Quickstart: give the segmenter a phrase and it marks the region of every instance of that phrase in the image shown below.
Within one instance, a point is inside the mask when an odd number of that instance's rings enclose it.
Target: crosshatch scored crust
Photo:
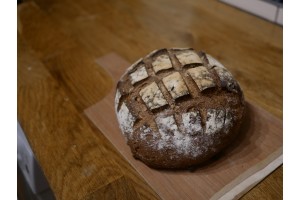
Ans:
[[[227,146],[233,139],[238,132],[244,113],[244,97],[238,83],[223,65],[211,56],[203,52],[198,53],[190,48],[181,49],[175,48],[171,49],[161,49],[152,52],[129,67],[118,83],[115,100],[115,108],[120,127],[135,158],[139,159],[151,167],[173,169],[187,168],[203,163]]]

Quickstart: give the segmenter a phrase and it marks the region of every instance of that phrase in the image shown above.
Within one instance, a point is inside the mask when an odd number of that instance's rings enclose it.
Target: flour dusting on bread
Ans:
[[[139,60],[128,69],[119,82],[115,98],[115,107],[120,127],[125,136],[134,156],[150,166],[158,168],[184,168],[202,163],[220,151],[232,141],[242,121],[245,105],[243,95],[237,82],[229,71],[218,61],[211,56],[202,52],[198,53],[190,48],[157,49],[145,57]]]

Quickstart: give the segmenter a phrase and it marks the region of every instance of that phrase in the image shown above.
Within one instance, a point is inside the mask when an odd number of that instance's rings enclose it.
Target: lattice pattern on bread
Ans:
[[[118,83],[115,101],[115,105],[119,123],[123,133],[130,139],[134,133],[139,134],[139,139],[145,139],[151,137],[159,138],[155,148],[159,149],[172,144],[174,148],[178,148],[181,153],[193,154],[197,155],[197,152],[193,152],[189,146],[192,142],[194,136],[205,134],[209,136],[216,134],[222,130],[226,134],[233,125],[234,116],[233,114],[236,101],[236,96],[230,94],[236,94],[241,92],[238,84],[228,70],[214,58],[202,52],[198,53],[191,49],[178,49],[174,48],[157,50],[151,53],[131,66]],[[226,100],[224,96],[210,99],[210,97],[219,92],[229,94]]]

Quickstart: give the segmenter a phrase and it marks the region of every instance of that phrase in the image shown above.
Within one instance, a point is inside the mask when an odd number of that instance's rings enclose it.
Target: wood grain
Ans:
[[[134,187],[130,181],[124,177],[121,177],[121,178],[101,188],[90,195],[86,198],[84,199],[87,200],[98,199],[105,200],[118,199],[129,200],[138,199],[142,199],[139,195],[135,190]]]
[[[26,42],[26,48],[18,43],[18,118],[27,135],[28,139],[58,198],[73,197],[66,187],[72,190],[77,187],[73,185],[61,187],[57,184],[61,182],[49,177],[54,177],[56,172],[64,170],[63,165],[57,165],[62,157],[64,150],[69,148],[67,144],[71,137],[63,131],[72,129],[75,125],[68,124],[74,120],[83,121],[84,125],[77,129],[82,135],[86,134],[85,127],[89,130],[88,133],[95,136],[109,151],[105,151],[106,163],[110,163],[119,173],[115,180],[122,180],[123,174],[129,181],[124,181],[124,185],[131,182],[137,193],[143,198],[158,198],[153,192],[122,157],[117,153],[111,145],[82,114],[83,110],[103,98],[112,87],[112,82],[105,72],[92,61],[110,52],[116,52],[127,60],[132,62],[145,55],[152,50],[164,47],[187,46],[202,49],[216,57],[230,69],[238,80],[244,91],[247,99],[260,106],[277,117],[282,118],[282,27],[273,24],[214,0],[163,1],[129,0],[119,1],[73,0],[29,0],[18,6],[18,30],[22,40]],[[243,199],[282,199],[282,194],[282,166],[246,195]],[[61,114],[63,108],[59,102],[66,99],[74,110],[68,114]],[[57,126],[52,120],[53,116],[60,115],[68,118],[72,112],[71,121],[63,120]],[[90,190],[104,192],[101,184]],[[108,179],[107,174],[95,175],[100,179]],[[52,154],[48,155],[51,151],[58,153],[57,157]],[[34,68],[34,73],[30,73],[35,65],[43,67]],[[76,179],[68,175],[66,180]],[[56,140],[58,134],[63,142]],[[77,173],[66,172],[73,176]],[[35,115],[42,115],[41,120]],[[119,188],[119,186],[113,186],[109,188]],[[56,102],[51,104],[47,101]]]
[[[106,97],[94,105],[86,109],[85,112],[89,118],[111,142],[128,161],[144,178],[159,195],[163,199],[220,199],[218,198],[228,199],[227,195],[232,199],[237,199],[275,169],[282,163],[282,121],[260,108],[247,103],[247,116],[241,130],[239,137],[237,137],[231,147],[224,152],[211,162],[202,167],[198,168],[191,172],[182,170],[174,171],[155,170],[150,168],[141,162],[133,158],[131,151],[119,129],[117,120],[114,111],[114,100],[115,92],[113,89]],[[111,74],[114,80],[115,85],[122,74],[130,64],[116,54],[110,54],[99,59],[96,61]],[[274,166],[265,169],[271,162]],[[105,116],[101,114],[103,112],[107,113]]]
[[[94,58],[88,54],[75,42],[61,31],[53,21],[34,4],[24,4],[19,7],[19,23],[22,27],[20,32],[35,52],[40,58],[51,74],[59,83],[78,109],[80,111],[96,102],[103,97],[112,86],[112,83],[103,70],[94,62]],[[36,23],[31,20],[28,20],[29,16],[35,19],[39,19],[43,22]],[[55,44],[52,48],[53,43],[49,41],[54,40],[60,45]]]
[[[119,186],[123,181],[123,187],[134,190],[135,191],[128,191],[128,194],[138,194],[145,199],[159,198],[153,191],[134,170],[115,150],[102,134],[95,129],[76,108],[76,103],[72,102],[71,97],[65,91],[65,85],[60,86],[60,81],[55,79],[37,56],[36,52],[32,50],[20,35],[18,35],[18,119],[39,162],[44,172],[57,199],[78,199],[87,198],[96,191],[100,194],[107,191],[99,189],[113,184],[116,180]],[[128,187],[129,181],[125,182],[121,177],[125,177],[132,182],[134,187]],[[36,9],[32,4],[27,4],[30,9]],[[130,197],[136,199],[136,195]]]
[[[38,4],[42,7],[63,27],[65,32],[79,39],[79,42],[97,57],[114,51],[132,63],[154,49],[166,47],[192,47],[203,50],[211,54],[225,64],[239,81],[247,96],[251,101],[282,118],[282,28],[273,24],[237,10],[227,5],[214,1],[166,1],[162,2],[152,1],[130,1],[114,3],[81,0],[71,3],[56,1],[49,3],[37,0]],[[74,11],[70,14],[64,10],[64,4],[69,5]]]

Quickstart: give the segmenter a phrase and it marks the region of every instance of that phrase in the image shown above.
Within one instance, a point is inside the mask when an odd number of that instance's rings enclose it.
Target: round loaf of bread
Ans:
[[[153,168],[174,169],[188,168],[203,163],[230,144],[238,132],[243,118],[245,105],[243,94],[238,83],[223,65],[211,56],[203,52],[197,52],[190,48],[181,49],[177,48],[163,49],[154,51],[145,57],[140,59],[130,67],[121,78],[117,85],[115,100],[115,108],[120,127],[131,149],[133,156]]]

